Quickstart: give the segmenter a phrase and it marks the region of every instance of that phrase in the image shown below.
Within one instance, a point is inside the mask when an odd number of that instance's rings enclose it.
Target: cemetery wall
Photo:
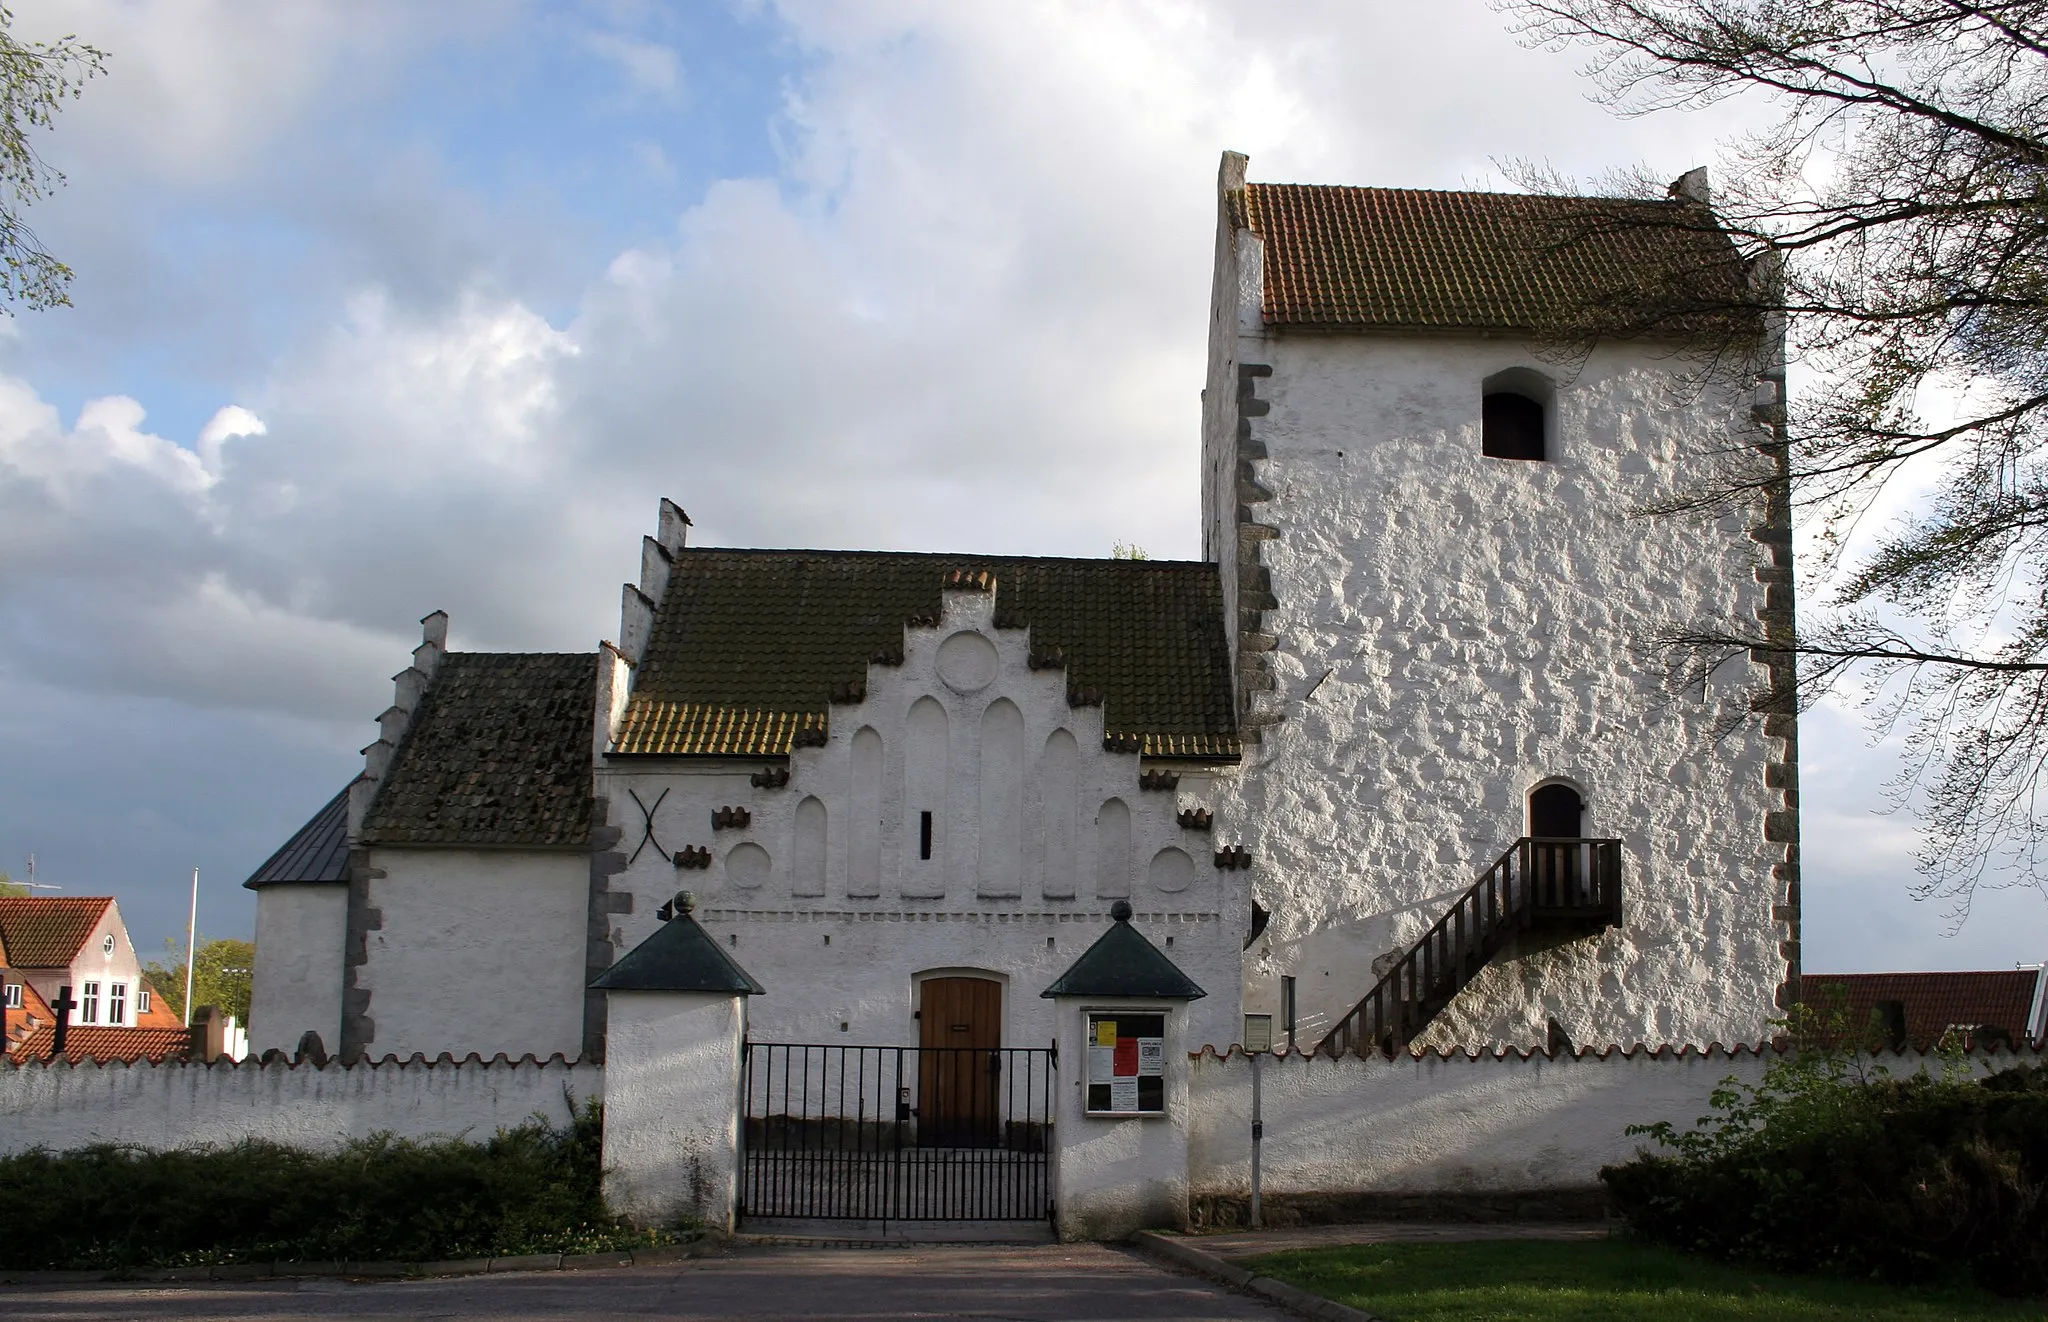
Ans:
[[[603,1097],[603,1065],[550,1059],[384,1060],[352,1066],[248,1062],[0,1065],[0,1155],[40,1147],[60,1151],[97,1143],[118,1143],[153,1149],[227,1145],[252,1138],[312,1149],[336,1147],[348,1140],[386,1131],[402,1138],[453,1136],[481,1139],[537,1116],[561,1126],[584,1099]]]
[[[1396,1213],[1423,1216],[1582,1214],[1600,1209],[1599,1167],[1627,1160],[1651,1141],[1626,1134],[1628,1126],[1668,1120],[1684,1129],[1711,1112],[1710,1096],[1727,1078],[1758,1082],[1774,1056],[1774,1048],[1722,1047],[1708,1049],[1502,1053],[1345,1056],[1266,1055],[1259,1065],[1262,1119],[1261,1189],[1271,1221],[1338,1219]],[[1190,1218],[1198,1226],[1241,1224],[1249,1205],[1253,1090],[1251,1058],[1234,1049],[1223,1056],[1207,1048],[1192,1058],[1188,1171]],[[1896,1078],[1945,1068],[1940,1056],[1906,1050],[1876,1062]],[[1979,1055],[1971,1063],[1980,1074],[2012,1065],[2010,1052]]]

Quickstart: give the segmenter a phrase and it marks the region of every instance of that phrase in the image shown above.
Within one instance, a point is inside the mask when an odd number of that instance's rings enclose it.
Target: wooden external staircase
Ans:
[[[1621,922],[1622,888],[1620,840],[1524,837],[1511,846],[1402,956],[1317,1046],[1318,1053],[1342,1054],[1365,1048],[1392,1053],[1406,1046],[1488,964],[1523,934],[1564,939],[1593,934]]]

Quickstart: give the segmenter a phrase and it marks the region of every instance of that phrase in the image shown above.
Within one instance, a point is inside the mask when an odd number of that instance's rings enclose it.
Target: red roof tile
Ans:
[[[1870,1023],[1881,1002],[1899,1002],[1904,1008],[1906,1038],[1917,1047],[1933,1047],[1951,1028],[1988,1026],[2004,1029],[2018,1042],[2036,1028],[2031,1022],[2042,972],[2033,968],[2003,971],[1936,973],[1806,974],[1802,979],[1804,1003],[1823,1014],[1832,1012],[1839,996],[1852,1030],[1860,1031]]]
[[[191,1034],[184,1028],[171,1029],[76,1026],[68,1029],[64,1059],[74,1063],[87,1060],[102,1062],[158,1061],[183,1057],[191,1048]],[[35,1030],[13,1056],[16,1061],[47,1061],[52,1058],[54,1045],[54,1025],[46,1025]]]
[[[1688,203],[1332,186],[1257,183],[1244,186],[1241,219],[1264,243],[1263,318],[1268,325],[1329,329],[1473,329],[1535,333],[1592,320],[1623,334],[1632,325],[1644,333],[1673,305],[1721,310],[1741,281],[1741,266],[1733,246],[1704,210]],[[1670,321],[1658,328],[1665,333],[1699,328],[1698,319]]]
[[[69,966],[113,902],[112,897],[0,897],[0,940],[4,940],[13,968],[60,968]]]

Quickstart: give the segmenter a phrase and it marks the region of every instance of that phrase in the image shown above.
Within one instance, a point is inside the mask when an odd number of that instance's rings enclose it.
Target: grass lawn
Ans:
[[[1907,1290],[1821,1277],[1792,1277],[1742,1269],[1626,1240],[1567,1242],[1507,1241],[1372,1244],[1272,1254],[1241,1264],[1254,1271],[1396,1322],[1499,1322],[1527,1320],[1721,1322],[1934,1322],[1938,1319],[2048,1319],[2048,1303],[2017,1303],[1969,1290]]]

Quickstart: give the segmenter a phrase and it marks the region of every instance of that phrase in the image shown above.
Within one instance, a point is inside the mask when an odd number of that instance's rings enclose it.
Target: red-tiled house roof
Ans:
[[[139,994],[132,1026],[140,1028],[177,1028],[183,1025],[179,1000],[173,1000],[146,975],[140,981],[140,985],[150,992],[150,1007],[146,1010],[140,1009]],[[182,998],[182,987],[178,994]]]
[[[1860,1031],[1877,1019],[1882,1030],[1887,1010],[1903,1010],[1904,1038],[1915,1047],[1930,1048],[1954,1028],[1982,1036],[1982,1028],[2001,1029],[2017,1042],[2040,1036],[2041,991],[2044,969],[2018,969],[2002,971],[1935,973],[1812,974],[1802,977],[1804,1002],[1811,1009],[1827,1014],[1839,1007],[1846,1012],[1850,1031]]]
[[[7,1010],[5,1016],[7,1032],[5,1042],[0,1044],[0,1055],[12,1060],[18,1045],[30,1037],[39,1026],[54,1024],[54,1013],[32,984],[20,982],[23,1005],[18,1009]]]
[[[192,1033],[186,1029],[74,1026],[67,1030],[65,1059],[74,1063],[85,1061],[110,1062],[160,1061],[185,1057],[192,1049]],[[18,1062],[51,1060],[54,1047],[54,1024],[45,1024],[32,1032],[12,1057]]]
[[[5,943],[11,967],[21,969],[68,968],[113,903],[112,897],[0,897],[0,941]]]

